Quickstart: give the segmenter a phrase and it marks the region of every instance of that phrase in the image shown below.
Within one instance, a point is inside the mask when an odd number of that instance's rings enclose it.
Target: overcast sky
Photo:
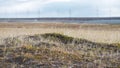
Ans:
[[[0,0],[0,17],[70,17],[68,16],[75,17],[99,17],[97,16],[102,17],[108,17],[112,16],[116,17],[120,16],[120,0]]]

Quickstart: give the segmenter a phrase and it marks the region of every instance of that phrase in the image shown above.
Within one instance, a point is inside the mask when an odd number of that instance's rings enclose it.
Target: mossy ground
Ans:
[[[47,34],[28,36],[22,37],[22,39],[18,37],[4,39],[4,40],[6,43],[2,45],[0,45],[0,63],[1,63],[0,67],[3,68],[14,68],[12,67],[27,68],[25,67],[29,68],[30,67],[37,68],[41,67],[46,68],[59,68],[57,67],[64,68],[73,67],[84,68],[88,67],[93,68],[93,67],[97,68],[102,67],[108,67],[116,68],[120,66],[120,50],[117,45],[116,47],[115,44],[111,44],[97,43],[89,41],[88,40],[75,38],[60,34],[54,33],[48,33]]]

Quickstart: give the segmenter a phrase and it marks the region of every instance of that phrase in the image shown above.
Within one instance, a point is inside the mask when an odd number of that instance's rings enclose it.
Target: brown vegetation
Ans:
[[[119,43],[120,41],[119,42],[120,38],[120,25],[118,24],[75,24],[59,23],[0,23],[0,38],[11,37],[13,37],[23,35],[32,35],[37,34],[52,33],[58,33],[66,35],[77,38],[81,38],[90,40],[96,42],[111,43]]]
[[[73,67],[84,68],[88,67],[93,68],[100,68],[104,67],[117,68],[120,66],[120,51],[119,44],[113,44],[97,43],[93,42],[83,39],[75,38],[64,35],[63,35],[56,33],[49,33],[45,34],[27,35],[22,36],[12,37],[10,37],[3,39],[3,44],[0,45],[0,63],[1,63],[0,67],[3,68],[11,68],[15,67],[20,68],[38,67],[49,68],[55,68],[62,67],[60,68],[68,67],[66,68],[70,67],[75,68]]]

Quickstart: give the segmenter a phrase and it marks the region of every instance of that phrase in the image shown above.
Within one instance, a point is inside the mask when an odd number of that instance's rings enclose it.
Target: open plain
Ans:
[[[116,24],[78,24],[72,23],[74,24],[62,23],[26,23],[28,22],[23,23],[17,22],[18,23],[12,22],[7,23],[3,22],[5,23],[0,23],[0,68],[47,68],[120,68],[120,25]]]
[[[35,23],[17,23],[13,22],[7,23],[3,22],[5,23],[0,23],[0,37],[2,38],[7,37],[11,37],[23,35],[32,35],[37,34],[52,33],[58,33],[70,36],[77,38],[81,38],[89,40],[95,42],[111,43],[119,43],[120,41],[120,25],[118,24],[77,24],[73,23],[75,24],[61,23],[37,23],[39,22]]]

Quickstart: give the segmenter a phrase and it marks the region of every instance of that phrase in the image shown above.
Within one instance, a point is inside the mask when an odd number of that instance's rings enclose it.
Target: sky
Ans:
[[[9,17],[16,17],[14,18],[19,17],[119,17],[120,15],[120,0],[0,0],[0,18]]]

